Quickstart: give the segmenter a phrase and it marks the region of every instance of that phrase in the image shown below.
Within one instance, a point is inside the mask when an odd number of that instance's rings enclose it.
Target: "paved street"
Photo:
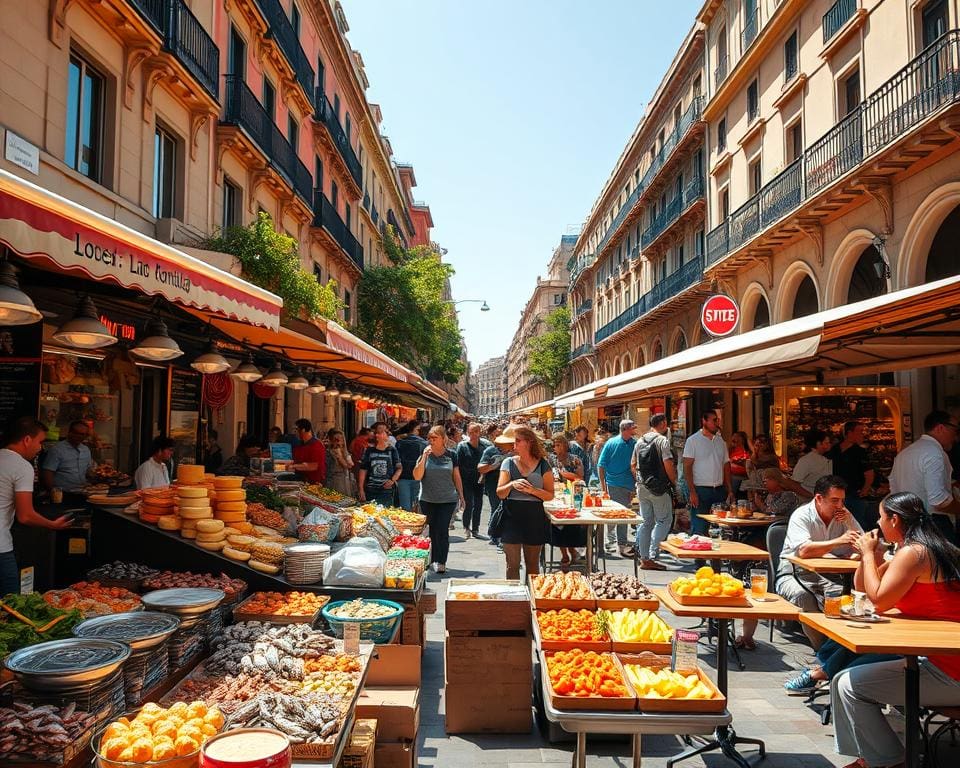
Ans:
[[[449,578],[504,577],[502,555],[485,540],[464,540],[460,531],[451,536],[452,545],[446,578],[430,577],[430,586],[438,592],[438,612],[427,620],[428,646],[424,657],[419,759],[422,766],[482,765],[524,768],[531,766],[569,767],[572,753],[572,742],[551,743],[545,734],[535,727],[529,735],[483,735],[447,736],[444,730],[443,657],[445,583]],[[821,726],[819,711],[803,703],[804,698],[785,696],[781,684],[811,657],[801,635],[776,629],[773,646],[767,642],[769,627],[762,623],[757,632],[758,651],[742,653],[747,670],[740,671],[732,658],[729,678],[734,726],[744,735],[765,739],[769,756],[763,765],[779,768],[825,768],[844,765],[851,761],[833,753],[833,726]],[[626,766],[630,764],[629,745],[625,740],[589,740],[588,766]],[[665,765],[666,758],[683,750],[679,738],[649,735],[643,742],[644,767],[657,768]],[[685,762],[683,766],[732,766],[719,752]],[[666,585],[679,569],[672,566],[670,572],[648,573],[644,578],[650,585]],[[713,647],[702,640],[701,663],[711,670],[715,667]],[[618,558],[607,560],[608,571],[632,572],[632,563]],[[664,610],[660,613],[671,625],[691,627],[697,621],[677,619]],[[485,660],[477,659],[477,674],[482,677]],[[744,754],[754,763],[750,749],[744,746]]]

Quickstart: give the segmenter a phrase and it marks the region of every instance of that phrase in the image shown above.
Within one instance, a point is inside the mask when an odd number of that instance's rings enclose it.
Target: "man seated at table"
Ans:
[[[859,524],[845,507],[846,482],[838,476],[829,475],[819,479],[815,484],[813,500],[797,508],[790,518],[781,556],[776,582],[776,592],[805,611],[821,611],[826,590],[840,592],[839,576],[820,574],[798,567],[794,576],[794,568],[786,557],[816,558],[831,555],[848,558],[855,553],[859,537],[863,532]],[[816,651],[824,639],[821,634],[806,625],[801,626]]]

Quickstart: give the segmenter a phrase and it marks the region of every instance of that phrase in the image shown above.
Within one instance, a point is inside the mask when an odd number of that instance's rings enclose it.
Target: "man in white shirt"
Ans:
[[[49,520],[36,512],[33,505],[34,469],[31,463],[39,453],[47,432],[45,425],[31,417],[21,417],[10,424],[5,434],[6,447],[0,450],[0,595],[20,592],[19,572],[13,549],[12,528],[14,520],[22,524],[59,530],[70,525],[71,516],[65,515],[53,520]]]
[[[731,503],[735,500],[732,485],[728,450],[719,430],[719,420],[716,411],[708,410],[701,415],[702,428],[686,439],[683,452],[683,475],[686,481],[691,509],[691,519],[690,528],[692,533],[707,534],[709,524],[699,516],[710,513],[713,504],[725,502]]]
[[[151,445],[151,456],[139,466],[134,475],[135,487],[141,490],[152,488],[170,486],[170,477],[167,463],[171,460],[175,443],[170,437],[158,436]]]
[[[825,592],[835,590],[839,596],[841,587],[839,580],[801,568],[796,568],[784,558],[795,555],[805,559],[832,555],[846,558],[856,553],[856,544],[863,531],[859,524],[845,506],[846,482],[838,476],[828,475],[816,481],[813,500],[795,510],[790,517],[781,555],[775,586],[776,592],[805,611],[821,611]],[[824,640],[822,635],[806,625],[801,626],[816,651]]]
[[[920,497],[938,525],[951,541],[956,541],[955,519],[960,512],[960,504],[952,494],[952,467],[948,454],[958,439],[958,421],[946,412],[938,410],[930,413],[924,420],[924,435],[907,447],[896,456],[889,479],[891,493],[911,492]]]
[[[825,476],[833,474],[833,462],[824,455],[831,449],[831,439],[827,432],[817,429],[813,429],[806,432],[803,437],[807,451],[797,462],[791,474],[791,479],[801,487],[803,495],[808,499],[813,498],[816,481]]]

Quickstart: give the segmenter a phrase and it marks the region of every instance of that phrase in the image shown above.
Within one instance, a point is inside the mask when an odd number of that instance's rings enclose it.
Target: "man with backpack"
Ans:
[[[667,435],[667,417],[663,414],[653,414],[650,419],[650,430],[637,441],[632,458],[632,465],[637,481],[636,490],[642,522],[637,531],[636,548],[637,556],[641,558],[640,568],[646,570],[665,570],[666,566],[658,562],[660,544],[668,535],[672,525],[673,515],[673,503],[672,488],[677,480],[676,465]]]

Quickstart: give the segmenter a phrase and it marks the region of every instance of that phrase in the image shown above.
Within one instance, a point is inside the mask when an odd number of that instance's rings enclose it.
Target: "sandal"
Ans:
[[[755,651],[757,647],[755,641],[751,638],[747,638],[743,636],[738,636],[735,640],[735,647],[738,649],[750,651]]]

